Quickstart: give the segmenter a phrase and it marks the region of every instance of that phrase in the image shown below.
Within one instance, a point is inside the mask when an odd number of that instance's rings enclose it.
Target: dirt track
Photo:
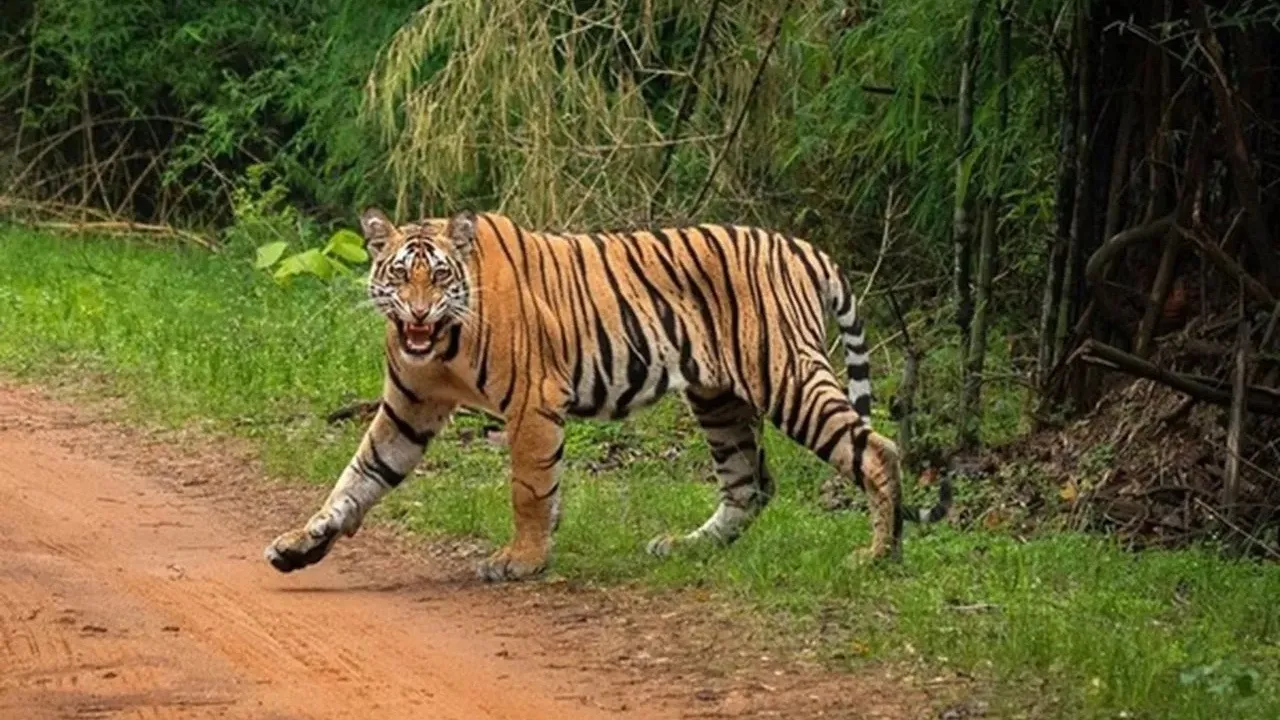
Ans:
[[[374,529],[339,547],[338,556],[302,573],[281,577],[259,557],[263,544],[319,495],[234,480],[235,457],[221,462],[178,438],[160,444],[48,401],[37,393],[0,384],[0,683],[0,718],[135,717],[472,719],[730,717],[918,717],[924,703],[918,692],[899,693],[890,683],[752,664],[748,671],[708,661],[732,628],[720,634],[646,624],[642,603],[634,617],[614,608],[593,609],[570,592],[533,586],[482,586],[454,565],[444,572],[408,558],[389,533]],[[701,646],[680,656],[676,635]],[[656,658],[669,640],[671,658]]]

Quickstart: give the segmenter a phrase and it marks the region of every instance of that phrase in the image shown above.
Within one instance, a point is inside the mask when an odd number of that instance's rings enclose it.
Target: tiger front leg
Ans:
[[[410,402],[396,396],[387,395],[359,447],[320,510],[314,514],[304,526],[281,534],[264,550],[264,556],[276,570],[287,573],[315,564],[324,558],[341,535],[353,536],[358,530],[366,514],[387,493],[399,485],[421,460],[427,445],[447,420],[452,406],[422,401]]]
[[[563,419],[553,413],[535,413],[512,424],[510,433],[511,471],[511,495],[514,524],[514,536],[511,542],[480,563],[477,574],[486,581],[519,580],[537,575],[547,567],[552,545],[552,536],[558,524],[560,511],[559,474],[564,445]]]

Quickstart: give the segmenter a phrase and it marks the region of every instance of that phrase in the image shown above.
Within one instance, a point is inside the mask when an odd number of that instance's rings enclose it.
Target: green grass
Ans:
[[[1059,717],[1259,718],[1280,716],[1280,567],[1221,558],[1209,549],[1128,553],[1104,538],[1072,534],[1040,535],[1025,541],[994,532],[910,531],[902,567],[852,570],[842,564],[848,551],[869,539],[862,513],[825,514],[816,508],[817,486],[829,473],[821,463],[771,432],[767,439],[781,494],[760,521],[733,548],[657,561],[642,553],[643,542],[658,532],[691,527],[706,517],[714,501],[707,453],[682,407],[670,401],[623,423],[572,423],[569,432],[565,519],[558,537],[554,571],[576,582],[635,583],[656,589],[702,587],[740,606],[785,619],[778,626],[813,632],[821,621],[824,653],[835,662],[919,659],[932,669],[963,670],[993,684],[1007,712],[1029,706]],[[114,240],[66,240],[0,227],[0,370],[34,380],[102,376],[138,421],[199,426],[254,439],[271,475],[328,484],[345,463],[358,439],[360,428],[327,426],[322,414],[353,398],[372,396],[380,386],[380,327],[354,283],[327,286],[305,280],[283,289],[249,268],[248,254],[232,250],[218,257],[192,250],[161,250]],[[476,536],[500,543],[509,532],[505,452],[482,442],[460,443],[458,428],[436,441],[416,481],[394,494],[378,513],[426,534]]]

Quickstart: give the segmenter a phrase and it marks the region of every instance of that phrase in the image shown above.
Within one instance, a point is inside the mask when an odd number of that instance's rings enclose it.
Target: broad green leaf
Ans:
[[[319,251],[312,249],[301,253],[297,256],[304,270],[322,279],[329,279],[333,274],[333,262]]]
[[[283,241],[278,241],[263,245],[257,248],[254,266],[257,269],[265,269],[275,264],[280,259],[289,244]]]
[[[368,261],[368,255],[364,248],[364,241],[361,236],[350,230],[342,229],[335,232],[331,237],[324,250],[325,254],[331,254],[349,262],[362,263]]]
[[[282,281],[292,276],[306,272],[305,264],[300,260],[301,254],[295,254],[283,260],[278,267],[273,275],[274,279],[278,281]]]
[[[331,273],[330,278],[334,275],[341,275],[349,273],[350,269],[343,263],[328,256],[324,256],[329,265]]]

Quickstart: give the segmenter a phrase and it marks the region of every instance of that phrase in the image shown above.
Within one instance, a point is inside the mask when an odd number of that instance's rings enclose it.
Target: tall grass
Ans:
[[[468,205],[505,211],[531,226],[565,228],[718,219],[775,225],[808,235],[842,259],[866,261],[875,251],[889,185],[908,201],[890,264],[914,267],[922,274],[945,274],[954,177],[954,92],[959,42],[968,6],[946,0],[853,4],[823,0],[756,0],[719,4],[702,68],[691,77],[699,34],[713,2],[610,0],[588,3],[457,0],[429,4],[411,18],[384,49],[366,83],[363,116],[377,125],[389,150],[388,167],[403,212],[416,213]],[[1015,272],[1022,272],[1024,253],[1041,246],[1050,217],[1056,131],[1055,62],[1043,38],[1029,28],[1019,43],[1011,80],[1015,118],[1005,134],[995,133],[995,88],[985,68],[975,115],[976,143],[965,177],[1004,196],[1003,230]],[[675,117],[686,88],[693,91],[692,113],[676,130]],[[773,21],[784,16],[777,51],[764,59]],[[1022,10],[1038,19],[1061,3],[1038,0]],[[729,133],[742,112],[747,118],[736,138]],[[703,207],[696,202],[705,185],[712,190]],[[711,176],[717,157],[725,163]]]
[[[769,619],[773,628],[817,638],[824,657],[839,666],[912,659],[932,672],[961,671],[993,689],[998,716],[1036,715],[1069,718],[1270,718],[1280,714],[1280,612],[1272,601],[1280,590],[1280,568],[1263,563],[1222,560],[1209,549],[1129,554],[1105,538],[1060,533],[1021,538],[989,531],[910,532],[901,568],[853,569],[843,564],[849,550],[869,540],[863,513],[825,513],[817,509],[817,487],[829,472],[821,462],[771,431],[765,439],[781,492],[757,524],[732,548],[656,561],[642,552],[642,543],[655,533],[691,527],[706,517],[714,502],[707,451],[679,403],[666,403],[621,423],[572,422],[568,429],[565,520],[558,536],[554,571],[573,582],[636,583],[656,589],[700,587]],[[0,370],[32,379],[101,377],[139,420],[200,426],[253,439],[273,476],[329,484],[351,454],[361,429],[325,425],[322,413],[355,397],[370,397],[379,387],[380,322],[365,308],[356,284],[324,285],[304,279],[287,289],[249,270],[249,251],[235,248],[220,256],[101,240],[65,241],[0,227]],[[381,506],[377,515],[428,535],[464,535],[501,543],[510,532],[505,451],[473,442],[457,426],[437,440],[416,477]]]

